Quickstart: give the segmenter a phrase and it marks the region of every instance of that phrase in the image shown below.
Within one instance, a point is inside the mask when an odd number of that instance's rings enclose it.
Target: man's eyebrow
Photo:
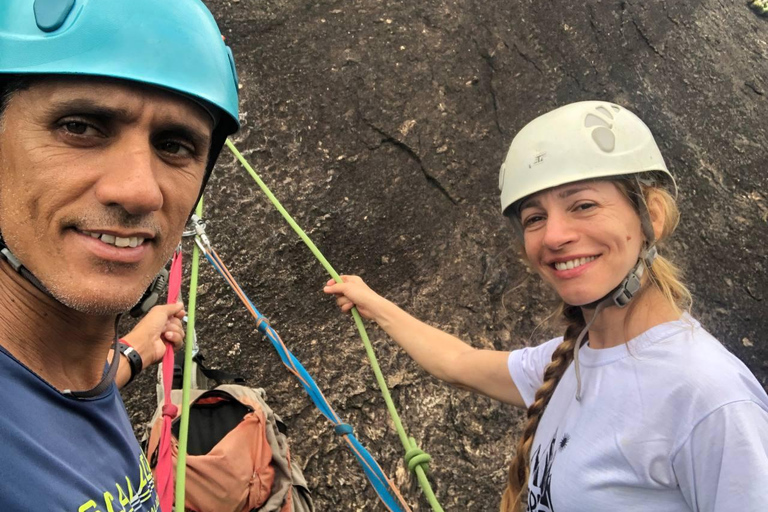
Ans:
[[[90,116],[105,120],[114,120],[120,123],[129,123],[137,117],[129,109],[113,106],[101,105],[89,99],[72,99],[55,102],[47,108],[49,116],[78,115]],[[161,132],[187,139],[197,147],[204,148],[210,144],[211,137],[208,131],[195,128],[189,124],[174,122],[160,122]]]
[[[128,122],[135,117],[129,110],[124,108],[97,104],[91,99],[76,99],[64,100],[52,103],[47,109],[49,115],[58,115],[75,114],[86,115],[106,119],[114,119],[120,122]]]
[[[162,126],[161,133],[168,135],[180,137],[189,141],[197,148],[202,150],[208,147],[211,142],[211,134],[207,131],[203,131],[186,124],[171,122],[173,123],[163,123]]]

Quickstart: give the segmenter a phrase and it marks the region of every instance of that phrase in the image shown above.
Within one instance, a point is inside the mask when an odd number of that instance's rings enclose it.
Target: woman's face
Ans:
[[[565,303],[577,306],[591,303],[603,297],[620,283],[637,262],[643,241],[640,218],[627,197],[610,181],[582,181],[546,190],[523,200],[520,217],[523,228],[526,257],[539,275],[552,286]]]

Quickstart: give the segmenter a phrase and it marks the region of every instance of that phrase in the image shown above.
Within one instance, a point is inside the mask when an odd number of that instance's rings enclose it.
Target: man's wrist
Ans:
[[[143,368],[143,362],[139,353],[122,337],[118,342],[118,349],[121,355],[126,357],[129,363],[130,371],[130,377],[126,383],[126,385],[133,381],[136,378]]]

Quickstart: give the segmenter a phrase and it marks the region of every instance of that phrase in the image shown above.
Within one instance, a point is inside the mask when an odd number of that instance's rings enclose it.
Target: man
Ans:
[[[2,236],[0,270],[0,434],[0,511],[54,510],[75,511],[158,510],[157,497],[148,464],[140,450],[114,382],[116,365],[105,366],[120,314],[135,305],[178,244],[186,222],[206,182],[226,137],[238,129],[237,82],[233,60],[209,11],[199,0],[5,0],[0,7],[0,232]],[[167,306],[156,329],[179,313],[180,306]],[[159,355],[143,355],[151,364]]]

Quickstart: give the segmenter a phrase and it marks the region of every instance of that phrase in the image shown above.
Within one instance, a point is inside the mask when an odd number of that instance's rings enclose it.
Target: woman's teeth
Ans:
[[[82,231],[82,233],[91,237],[99,239],[104,243],[112,245],[121,248],[129,247],[133,248],[142,244],[145,240],[145,238],[137,237],[130,237],[126,238],[113,236],[113,235]]]
[[[559,271],[572,269],[578,267],[596,259],[596,256],[587,257],[571,260],[564,262],[556,262],[553,266]]]

